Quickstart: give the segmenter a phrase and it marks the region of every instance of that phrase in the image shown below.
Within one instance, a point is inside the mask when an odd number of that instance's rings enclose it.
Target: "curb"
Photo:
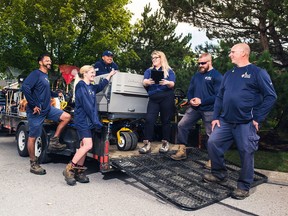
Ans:
[[[288,186],[288,173],[284,172],[270,171],[268,170],[256,169],[254,170],[268,177],[268,183],[276,183],[286,185]]]

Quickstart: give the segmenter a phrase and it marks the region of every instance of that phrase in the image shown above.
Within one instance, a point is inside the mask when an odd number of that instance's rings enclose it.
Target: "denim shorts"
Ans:
[[[59,122],[60,120],[60,116],[65,112],[52,106],[49,112],[45,115],[41,114],[32,114],[32,112],[27,112],[27,116],[29,125],[29,137],[37,137],[41,136],[42,132],[43,124],[44,120],[47,119],[51,120],[55,122]]]

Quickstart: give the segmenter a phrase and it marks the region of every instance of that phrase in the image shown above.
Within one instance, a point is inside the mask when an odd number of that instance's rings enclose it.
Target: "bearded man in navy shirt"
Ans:
[[[213,111],[215,99],[221,84],[222,79],[222,75],[213,67],[212,62],[212,55],[208,53],[204,53],[200,55],[198,61],[198,65],[199,69],[191,79],[187,95],[188,101],[190,107],[186,110],[185,114],[178,124],[177,142],[179,145],[178,151],[170,157],[174,160],[182,160],[187,158],[186,150],[186,146],[188,143],[188,139],[189,133],[193,126],[201,119],[205,127],[206,133],[209,137],[212,131],[211,127],[211,123],[213,119]],[[205,166],[206,168],[210,168],[210,159]]]
[[[50,83],[48,77],[48,72],[51,68],[52,61],[48,54],[43,54],[38,57],[39,69],[32,71],[24,81],[22,86],[22,90],[28,103],[26,113],[27,111],[27,117],[29,124],[29,135],[27,143],[28,147],[28,151],[30,159],[30,172],[38,175],[42,175],[46,174],[46,170],[42,168],[39,164],[38,158],[35,155],[35,144],[37,137],[41,137],[43,125],[45,119],[52,120],[59,123],[56,129],[54,136],[50,138],[48,149],[51,151],[61,151],[65,149],[67,145],[59,143],[59,136],[63,129],[69,122],[71,118],[71,115],[63,111],[52,106],[50,102],[52,96],[53,97],[64,96],[61,92],[57,93],[51,91],[50,87]]]
[[[230,147],[235,140],[240,157],[241,163],[241,169],[237,183],[237,187],[231,194],[232,198],[239,199],[244,199],[249,196],[250,187],[253,182],[254,168],[254,154],[258,147],[259,136],[256,134],[259,129],[259,124],[264,121],[276,101],[277,97],[276,93],[269,75],[265,69],[260,68],[249,62],[250,48],[246,43],[240,43],[232,46],[229,56],[235,67],[225,73],[215,102],[213,119],[212,124],[212,133],[208,141],[208,153],[212,163],[211,173],[203,175],[203,180],[207,182],[217,182],[219,183],[227,181],[227,170],[224,159],[224,154]]]

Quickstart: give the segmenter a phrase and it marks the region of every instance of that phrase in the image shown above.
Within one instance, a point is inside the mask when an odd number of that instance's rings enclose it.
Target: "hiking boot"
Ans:
[[[150,153],[151,151],[151,143],[147,140],[143,140],[144,147],[143,145],[143,147],[139,149],[139,153],[142,154]]]
[[[51,139],[50,137],[49,147],[48,145],[48,150],[53,151],[61,151],[65,149],[66,147],[66,145],[65,144],[61,144],[59,141],[59,137],[52,137]]]
[[[44,175],[46,174],[46,170],[41,167],[38,162],[38,158],[37,157],[33,160],[30,160],[30,172],[35,174],[38,175]]]
[[[86,176],[85,171],[88,168],[86,168],[82,166],[76,166],[75,173],[74,178],[75,176],[75,180],[81,183],[87,183],[89,182],[89,178]]]
[[[165,140],[162,140],[162,145],[159,149],[159,153],[167,153],[169,150],[169,142]]]
[[[72,164],[72,162],[71,162],[67,164],[66,168],[63,172],[64,178],[65,176],[65,181],[66,181],[68,185],[72,186],[76,184],[75,175],[75,170]]]
[[[204,166],[204,168],[209,169],[211,169],[211,160],[208,160]]]
[[[249,191],[244,190],[237,188],[232,192],[231,197],[235,199],[242,200],[249,196]]]
[[[181,144],[180,144],[178,148],[178,152],[177,150],[176,154],[169,156],[172,158],[170,159],[177,160],[183,160],[187,158],[186,147],[185,145]]]
[[[221,179],[217,177],[210,173],[206,174],[204,174],[203,179],[205,182],[210,182],[219,183],[223,183],[227,181],[227,178],[225,178]]]

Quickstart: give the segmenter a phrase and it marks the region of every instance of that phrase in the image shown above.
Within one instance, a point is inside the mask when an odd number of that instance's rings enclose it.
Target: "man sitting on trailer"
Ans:
[[[28,103],[26,111],[29,124],[28,150],[30,159],[30,172],[39,175],[43,175],[47,172],[38,164],[38,159],[35,155],[35,144],[36,138],[41,136],[42,132],[43,123],[46,118],[52,120],[56,122],[60,122],[57,127],[54,137],[51,138],[48,149],[51,151],[61,151],[65,149],[67,145],[59,143],[59,137],[62,130],[67,125],[71,118],[70,114],[51,106],[50,102],[51,96],[55,97],[62,96],[62,93],[55,93],[50,90],[50,83],[48,79],[48,72],[51,67],[52,62],[48,54],[43,54],[38,57],[39,69],[32,71],[29,75],[24,81],[22,86],[22,90]]]

